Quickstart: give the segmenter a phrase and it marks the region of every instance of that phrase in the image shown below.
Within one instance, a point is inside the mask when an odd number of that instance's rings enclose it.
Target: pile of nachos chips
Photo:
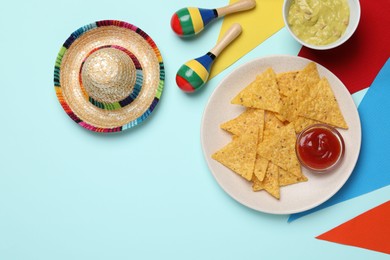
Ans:
[[[213,154],[212,158],[224,165],[240,176],[252,183],[253,192],[264,190],[277,199],[280,199],[280,187],[308,181],[307,177],[303,175],[300,163],[295,153],[296,136],[305,128],[313,124],[322,123],[348,130],[348,126],[340,110],[339,106],[327,79],[319,76],[315,62],[311,62],[300,71],[290,71],[276,74],[271,67],[258,75],[255,80],[246,87],[231,100],[232,104],[244,106],[246,110],[237,117],[220,125],[222,129],[232,134],[232,141]]]

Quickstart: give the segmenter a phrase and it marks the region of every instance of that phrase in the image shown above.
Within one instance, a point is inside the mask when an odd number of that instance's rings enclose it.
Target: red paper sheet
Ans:
[[[328,50],[314,50],[302,47],[298,55],[315,61],[324,66],[334,73],[346,86],[352,94],[370,86],[376,76],[390,55],[390,0],[360,0],[361,10],[361,17],[359,25],[354,35],[346,42],[342,45],[334,49]]]
[[[359,247],[390,254],[390,200],[364,213],[317,237],[317,239],[326,240],[332,242],[348,245]]]

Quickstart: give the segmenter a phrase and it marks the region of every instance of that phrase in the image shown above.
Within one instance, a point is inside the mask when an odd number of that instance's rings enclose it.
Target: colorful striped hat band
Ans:
[[[99,132],[118,132],[135,126],[144,121],[152,113],[160,98],[163,90],[165,73],[162,58],[158,48],[150,37],[140,29],[133,25],[124,22],[112,20],[106,20],[93,23],[80,28],[70,35],[63,45],[57,57],[54,74],[54,83],[57,96],[66,113],[77,123],[88,130]]]

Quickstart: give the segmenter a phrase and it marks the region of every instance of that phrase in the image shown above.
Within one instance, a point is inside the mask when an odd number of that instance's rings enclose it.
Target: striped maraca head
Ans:
[[[181,67],[177,73],[176,78],[176,82],[179,87],[185,92],[191,93],[196,91],[202,87],[206,82],[209,76],[210,69],[213,62],[216,56],[210,52],[205,55],[200,57],[193,60],[188,61],[183,65]]]
[[[189,7],[187,8],[183,8],[179,10],[172,16],[171,21],[171,26],[174,32],[180,36],[184,37],[187,36],[191,36],[196,34],[203,30],[204,27],[215,18],[219,16],[215,9],[204,9],[193,7]]]

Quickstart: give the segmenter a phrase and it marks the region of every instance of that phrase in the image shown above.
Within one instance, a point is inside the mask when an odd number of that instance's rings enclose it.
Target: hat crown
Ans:
[[[81,70],[81,78],[83,86],[90,97],[99,102],[110,103],[117,102],[126,98],[133,90],[136,79],[136,68],[131,58],[124,52],[118,49],[112,48],[102,48],[91,53],[86,59]]]

